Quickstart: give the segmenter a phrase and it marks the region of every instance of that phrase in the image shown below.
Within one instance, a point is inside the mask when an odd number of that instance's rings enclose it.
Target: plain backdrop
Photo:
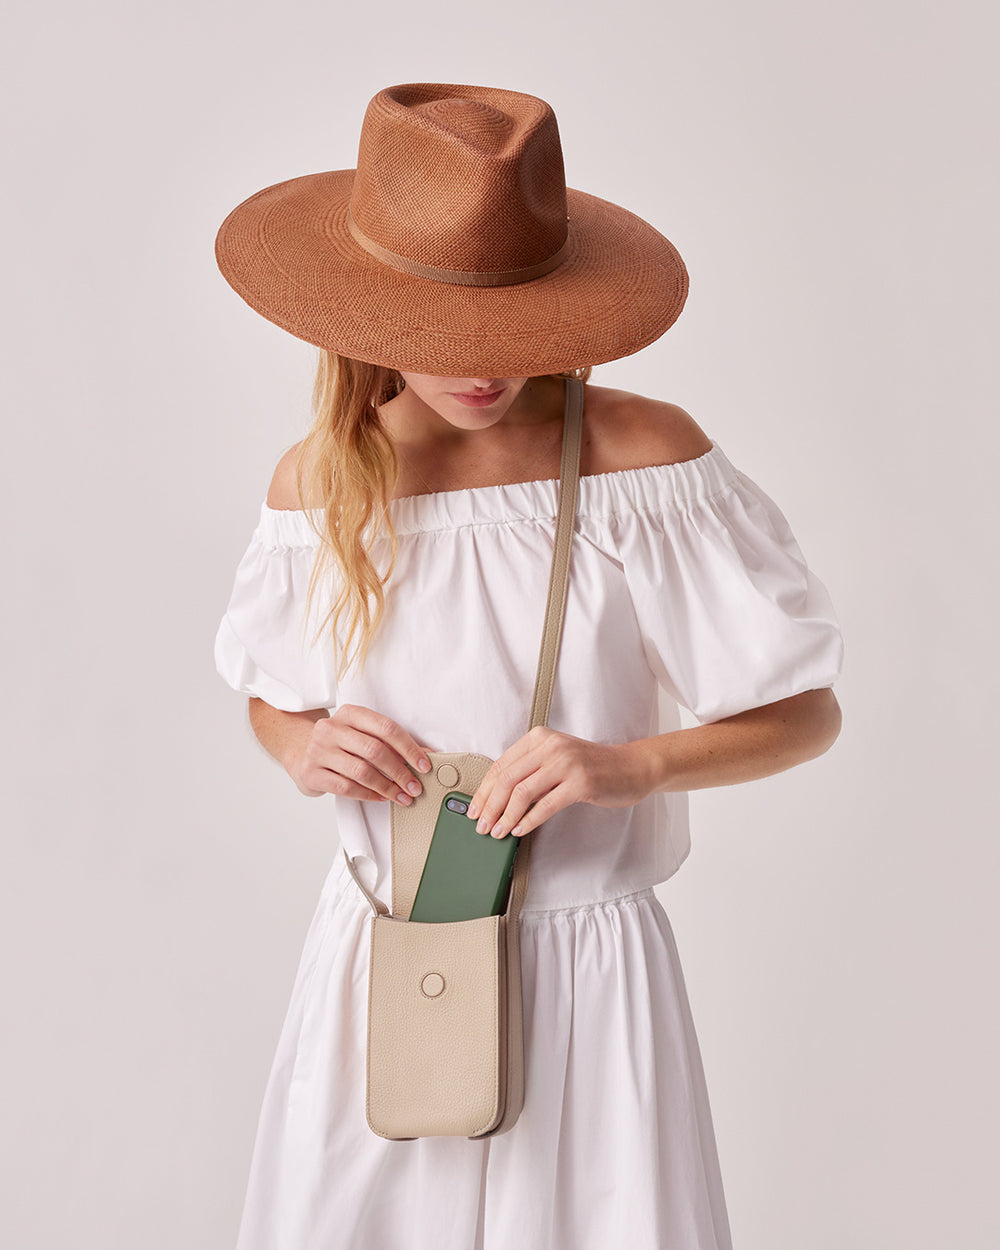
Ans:
[[[673,239],[690,267],[691,297],[677,326],[640,355],[597,369],[593,381],[679,402],[783,508],[809,561],[831,591],[847,637],[842,736],[824,757],[767,780],[692,795],[693,854],[660,894],[677,934],[705,1062],[737,1250],[992,1250],[1000,1238],[995,1202],[998,1023],[995,987],[997,616],[997,233],[994,6],[905,0],[671,2],[345,5],[255,0],[9,4],[3,56],[4,605],[2,1179],[4,1242],[21,1250],[221,1250],[234,1242],[259,1104],[306,927],[337,846],[333,800],[306,800],[250,735],[244,702],[214,673],[212,639],[277,457],[306,432],[314,351],[249,312],[215,270],[213,236],[228,210],[259,188],[302,173],[353,167],[364,104],[384,85],[419,80],[500,85],[547,98],[559,118],[569,185],[628,206]]]

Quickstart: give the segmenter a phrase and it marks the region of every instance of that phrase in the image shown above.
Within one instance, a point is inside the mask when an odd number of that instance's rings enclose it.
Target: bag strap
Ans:
[[[543,629],[529,728],[547,725],[568,591],[571,548],[577,504],[584,401],[584,383],[572,377],[566,381],[566,399],[554,548]],[[533,834],[522,835],[515,859],[507,910],[508,941],[517,941],[519,913],[527,894],[530,871],[530,857]]]
[[[565,402],[559,489],[552,564],[533,699],[529,721],[529,729],[547,724],[550,708],[568,591],[571,550],[577,503],[584,403],[584,383],[578,378],[567,378],[565,384]],[[530,865],[531,833],[521,837],[515,860],[507,911],[508,929],[516,941],[518,915],[527,893]],[[389,915],[388,908],[363,883],[345,849],[344,856],[352,876],[377,915]]]
[[[568,591],[570,557],[577,503],[582,432],[584,385],[578,378],[566,379],[566,399],[554,550],[529,729],[546,724],[549,716],[556,664],[561,640],[565,605]]]

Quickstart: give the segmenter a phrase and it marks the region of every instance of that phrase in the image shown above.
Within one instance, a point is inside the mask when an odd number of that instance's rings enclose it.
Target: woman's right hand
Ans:
[[[303,794],[313,798],[328,793],[343,797],[371,801],[395,801],[408,806],[423,788],[415,774],[429,772],[431,765],[426,752],[407,731],[387,717],[368,708],[354,705],[342,705],[329,716],[316,720],[301,747],[293,748],[285,762],[286,770]]]

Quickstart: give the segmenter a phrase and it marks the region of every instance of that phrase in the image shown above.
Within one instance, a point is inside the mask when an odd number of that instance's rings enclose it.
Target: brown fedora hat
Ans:
[[[684,265],[674,246],[648,223],[615,204],[566,187],[557,121],[549,105],[534,96],[495,88],[462,85],[410,84],[386,88],[371,100],[363,122],[356,168],[297,177],[260,191],[229,213],[216,238],[217,263],[229,283],[255,311],[301,339],[346,356],[409,371],[452,376],[529,376],[562,371],[631,355],[662,335],[679,315],[689,286]]]

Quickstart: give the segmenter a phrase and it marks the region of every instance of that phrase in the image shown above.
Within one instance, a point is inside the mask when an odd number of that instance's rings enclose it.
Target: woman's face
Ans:
[[[406,372],[400,372],[409,391],[451,425],[464,430],[477,430],[493,426],[503,419],[529,379],[525,378],[460,377],[437,376]]]

